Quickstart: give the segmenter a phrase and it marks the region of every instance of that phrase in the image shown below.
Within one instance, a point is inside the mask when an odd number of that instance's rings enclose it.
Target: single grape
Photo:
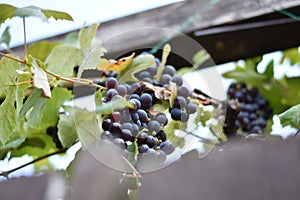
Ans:
[[[106,131],[110,130],[110,127],[112,123],[112,120],[108,118],[109,119],[105,119],[102,123],[102,129]]]
[[[139,114],[137,112],[133,112],[132,114],[131,112],[131,117],[132,121],[136,123],[140,118],[139,119]]]
[[[125,96],[125,95],[127,92],[127,87],[124,85],[119,85],[116,87],[116,91],[117,90],[119,95],[121,96]]]
[[[131,86],[130,91],[132,94],[136,94],[140,95],[142,93],[143,89],[143,88],[140,83],[133,83]]]
[[[180,86],[179,88],[178,86],[177,95],[178,96],[182,96],[186,98],[189,96],[190,96],[191,93],[188,88],[184,86]]]
[[[165,141],[165,142],[160,143],[159,148],[160,146],[160,149],[166,153],[168,155],[172,153],[175,149],[175,147],[173,143],[169,141]]]
[[[127,144],[125,142],[122,138],[115,138],[114,140],[113,138],[113,143],[118,147],[121,149],[123,149],[123,150],[127,148]]]
[[[118,83],[117,79],[113,77],[109,77],[111,78],[107,78],[106,81],[106,86],[108,89],[115,88],[117,87]]]
[[[125,141],[129,141],[133,142],[135,138],[132,136],[132,132],[131,131],[127,129],[123,129],[121,134],[121,138]]]
[[[170,84],[168,83],[172,80],[172,76],[168,74],[164,74],[161,76],[160,83],[160,84],[164,85],[165,84]]]
[[[141,153],[146,153],[149,149],[148,145],[146,144],[141,144],[143,145],[139,145],[138,148],[138,152]]]
[[[114,111],[111,115],[111,117],[112,121],[116,122],[120,122],[121,120],[121,113],[118,111]]]
[[[155,147],[156,145],[156,139],[152,136],[151,135],[146,138],[146,142],[145,143],[151,148]]]
[[[148,124],[148,129],[149,133],[154,133],[152,132],[158,133],[160,131],[161,127],[159,122],[154,120],[152,122],[151,120]]]
[[[168,119],[165,114],[158,114],[155,119],[157,120],[155,121],[157,121],[162,125],[164,126],[167,125],[168,121]]]
[[[166,65],[165,68],[164,68],[162,73],[165,74],[171,75],[172,76],[176,73],[176,69],[172,66],[170,65]]]
[[[181,119],[181,110],[177,108],[172,108],[170,114],[171,114],[171,118],[174,120],[178,120],[177,121]]]
[[[191,101],[186,105],[186,110],[188,114],[192,114],[196,112],[197,111],[197,107],[196,104]]]
[[[154,65],[152,66],[146,70],[149,71],[149,72],[152,77],[156,75],[157,71],[157,67],[158,66]]]
[[[183,82],[183,80],[181,76],[175,76],[172,78],[172,82],[176,83],[177,86],[182,86]]]
[[[183,122],[187,122],[189,118],[189,116],[187,112],[181,112],[181,117],[180,121]]]
[[[122,125],[122,129],[127,129],[131,131],[132,133],[133,129],[133,124],[131,123],[123,123]]]
[[[112,141],[113,139],[113,135],[108,131],[104,131],[101,135],[101,140],[107,140]]]
[[[157,138],[163,142],[166,141],[167,136],[165,132],[162,130],[160,130],[156,135]]]
[[[117,122],[113,122],[110,127],[109,130],[112,134],[114,137],[120,137],[121,132],[122,132],[121,128],[121,124]]]
[[[134,99],[140,100],[140,96],[137,94],[131,94],[129,98],[129,100]]]
[[[114,96],[118,95],[118,94],[117,90],[113,89],[109,89],[106,94],[104,101],[104,102],[108,102],[111,101]]]
[[[140,98],[141,106],[145,111],[145,109],[149,109],[152,105],[153,101],[152,103],[153,100],[151,95],[147,93],[145,93],[141,95]]]
[[[146,123],[148,122],[148,116],[147,114],[144,110],[140,109],[139,109],[135,112],[139,115],[139,120],[140,118],[141,122]]]
[[[140,144],[138,145],[145,144],[148,136],[147,133],[143,132],[142,132],[138,135],[137,139],[137,143]]]
[[[135,75],[139,80],[141,80],[145,78],[151,78],[151,75],[149,71],[142,71],[138,73]]]

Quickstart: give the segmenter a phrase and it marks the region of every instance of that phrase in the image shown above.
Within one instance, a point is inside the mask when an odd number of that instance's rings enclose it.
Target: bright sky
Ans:
[[[19,7],[23,7],[33,5],[46,9],[49,9],[61,11],[69,13],[74,18],[74,22],[50,20],[50,23],[42,23],[40,19],[32,18],[28,19],[26,24],[27,32],[27,41],[30,42],[40,39],[46,38],[73,30],[81,28],[84,23],[103,22],[118,18],[143,11],[177,2],[181,1],[183,0],[108,0],[63,0],[65,1],[57,0],[0,0],[0,3],[4,3]],[[5,24],[0,26],[0,34],[4,31],[5,27],[9,25],[11,28],[12,39],[11,40],[10,47],[21,45],[23,41],[22,22],[21,18],[16,18],[11,20],[7,20]]]

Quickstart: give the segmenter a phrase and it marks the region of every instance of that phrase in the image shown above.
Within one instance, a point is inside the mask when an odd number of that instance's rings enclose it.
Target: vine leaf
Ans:
[[[131,64],[135,55],[135,53],[132,53],[130,56],[124,57],[117,60],[108,60],[104,58],[103,57],[100,61],[100,63],[97,67],[98,70],[107,71],[107,70],[111,70],[121,73],[119,72],[124,72]]]
[[[45,61],[48,70],[64,77],[69,77],[73,76],[74,67],[79,66],[78,72],[77,76],[80,77],[83,71],[87,69],[96,69],[100,62],[100,58],[104,53],[104,48],[98,45],[93,45],[91,41],[94,37],[97,31],[98,23],[91,26],[83,29],[82,29],[79,34],[80,47],[78,48],[71,44],[64,44],[54,47],[52,51]],[[64,52],[63,54],[60,52]]]
[[[148,54],[146,55],[140,55],[134,58],[130,64],[127,68],[127,69],[120,73],[120,77],[118,81],[121,83],[125,83],[127,81],[133,81],[135,82],[139,80],[133,75],[136,73],[140,71],[148,68],[154,65],[155,65],[154,55]]]
[[[282,125],[287,126],[285,125],[290,125],[295,128],[299,129],[300,127],[300,104],[299,104],[292,107],[279,115],[280,121]]]
[[[98,119],[96,115],[96,113],[87,111],[88,110],[76,108],[73,111],[73,118],[76,120],[74,121],[78,135],[78,137],[84,148],[88,148],[96,142],[100,140],[101,130],[98,124]]]
[[[165,67],[166,62],[167,64],[167,59],[171,51],[171,46],[169,44],[165,44],[163,48],[163,53],[161,61],[159,67],[158,65],[157,74],[155,76],[156,80],[158,80],[159,81],[162,75],[162,73]]]
[[[14,17],[35,17],[39,18],[43,21],[47,22],[49,18],[53,17],[56,20],[62,19],[66,20],[73,21],[73,18],[67,13],[59,11],[49,10],[45,9],[35,6],[30,6],[22,7],[18,8],[14,6],[6,4],[0,4],[0,8],[1,12],[0,17],[0,24],[4,23],[7,19],[10,19]]]
[[[96,113],[106,114],[110,114],[114,111],[120,109],[127,108],[125,107],[133,108],[133,105],[127,101],[123,98],[117,98],[110,101],[107,103],[99,105],[95,110]]]
[[[55,47],[61,44],[60,42],[52,42],[45,40],[31,44],[28,48],[28,54],[29,54],[34,57],[42,61],[46,61],[45,60],[52,50]]]
[[[48,81],[48,78],[46,73],[43,69],[41,65],[42,63],[35,59],[33,59],[32,62],[31,69],[33,76],[33,83],[36,88],[42,89],[43,93],[42,94],[43,97],[51,98],[51,92],[50,85]]]
[[[283,51],[283,55],[281,61],[282,64],[285,60],[289,60],[291,65],[295,65],[295,64],[300,62],[300,56],[298,48],[299,47],[295,48],[294,48]]]
[[[66,147],[70,146],[75,143],[75,142],[77,139],[77,132],[74,117],[73,119],[73,115],[67,115],[61,114],[59,118],[58,127],[58,135],[59,139],[64,147]]]
[[[9,140],[13,133],[16,125],[17,125],[16,114],[17,116],[16,110],[14,106],[14,104],[16,100],[16,90],[15,81],[18,75],[19,74],[15,71],[20,68],[20,63],[17,62],[7,58],[2,58],[0,61],[0,96],[1,96],[5,97],[4,101],[0,106],[0,140],[3,145]]]
[[[11,39],[11,36],[9,31],[9,27],[6,27],[6,28],[2,34],[0,38],[0,44],[2,44],[2,43],[7,45],[8,47]]]

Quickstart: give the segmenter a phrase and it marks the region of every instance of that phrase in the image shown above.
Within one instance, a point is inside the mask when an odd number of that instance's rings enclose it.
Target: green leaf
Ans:
[[[65,12],[51,10],[41,9],[41,11],[47,18],[48,19],[52,17],[56,20],[63,20],[74,21],[72,17],[72,16]]]
[[[0,38],[0,44],[4,43],[5,44],[6,44],[8,48],[11,38],[11,36],[9,32],[9,27],[6,27],[6,28],[2,34]]]
[[[19,115],[20,110],[22,109],[23,103],[25,96],[25,91],[32,86],[31,85],[30,81],[31,79],[31,74],[29,73],[19,73],[17,78],[17,82],[23,84],[18,84],[16,87],[16,98],[17,114]]]
[[[58,42],[52,42],[45,40],[31,44],[28,48],[28,54],[29,54],[34,57],[42,61],[46,61],[45,60],[50,53],[53,49],[55,47],[62,43]]]
[[[80,47],[83,49],[85,49],[90,47],[92,43],[92,41],[96,34],[99,26],[100,25],[96,23],[86,28],[81,29],[80,33],[79,31],[79,35]]]
[[[11,150],[11,158],[14,157],[20,157],[24,155],[27,155],[32,156],[35,158],[46,155],[47,154],[56,151],[57,149],[54,142],[53,143],[52,138],[42,131],[37,129],[29,129],[27,130],[28,134],[25,141],[17,148]]]
[[[158,80],[159,81],[162,75],[162,73],[165,67],[166,62],[167,64],[167,59],[171,51],[171,46],[169,44],[165,44],[163,48],[163,52],[161,61],[159,66],[158,67],[157,72],[155,76],[156,80]]]
[[[51,98],[51,92],[50,85],[48,81],[48,78],[46,72],[42,69],[44,68],[43,63],[42,63],[38,60],[37,59],[33,59],[32,62],[31,69],[33,76],[33,85],[37,88],[42,89],[42,92],[43,90],[42,96],[49,98]]]
[[[296,63],[300,62],[300,56],[299,51],[297,46],[296,48],[294,48],[283,51],[283,55],[281,61],[282,64],[284,61],[285,60],[289,60],[291,65],[295,65]]]
[[[41,8],[40,7],[32,6],[25,6],[27,7],[17,8],[14,12],[14,16],[25,17],[35,17],[39,18],[43,21],[45,22],[48,21],[46,16],[41,12]]]
[[[25,105],[28,100],[28,104],[33,107],[32,108],[29,113],[29,114],[26,115],[27,120],[27,124],[31,127],[39,127],[42,119],[42,115],[45,108],[45,99],[40,97],[41,95],[41,90],[34,90],[36,91],[34,95],[31,99],[27,99],[27,100],[25,103]],[[27,109],[27,104],[26,107]]]
[[[80,77],[83,71],[87,69],[96,69],[100,61],[100,58],[103,54],[104,50],[100,45],[93,46],[90,40],[93,38],[86,39],[88,36],[93,37],[95,34],[89,31],[84,33],[80,34],[81,47],[79,49],[73,45],[67,44],[63,44],[55,47],[45,61],[47,65],[48,70],[60,75],[64,77],[69,77],[73,76],[74,67],[79,66],[79,68],[77,76]],[[95,29],[95,25],[91,27]],[[90,33],[90,35],[87,34]]]
[[[178,137],[174,134],[176,130],[186,130],[187,123],[183,123],[179,121],[175,121],[171,119],[170,119],[168,123],[164,128],[164,130],[167,136],[168,140],[169,140],[173,143],[175,147],[183,148],[185,144],[185,139],[180,137]]]
[[[18,147],[25,141],[26,137],[25,135],[20,137],[18,136],[15,138],[10,139],[7,143],[6,145],[2,146],[0,144],[0,160],[2,160],[6,157],[8,152],[12,149],[14,149]]]
[[[300,127],[300,104],[299,104],[292,107],[279,115],[280,121],[282,125],[287,126],[285,125],[290,125],[295,128],[299,129]]]
[[[70,146],[75,143],[75,142],[77,139],[77,132],[74,117],[73,119],[73,115],[66,115],[62,114],[61,116],[60,114],[58,125],[58,135],[59,139],[64,147],[66,147]]]
[[[52,98],[50,99],[46,99],[46,102],[45,109],[43,112],[42,120],[42,124],[39,126],[43,129],[41,130],[44,130],[51,126],[55,126],[57,123],[59,119],[59,110],[66,101],[71,99],[72,97],[72,91],[68,90],[67,88],[55,87],[52,91]]]
[[[4,101],[0,106],[0,140],[3,145],[9,140],[13,133],[17,124],[16,117],[17,115],[16,110],[14,106],[14,102],[16,101],[16,88],[15,81],[18,75],[16,71],[20,69],[20,63],[19,63],[8,58],[3,57],[0,61],[0,96],[4,95],[5,96],[5,100]]]
[[[16,7],[6,4],[0,4],[0,11],[1,9],[0,16],[0,25],[6,21],[8,19],[9,19],[13,18],[15,9],[16,9]]]
[[[78,135],[78,137],[84,148],[88,148],[92,145],[96,143],[98,141],[100,141],[101,130],[98,124],[98,119],[95,113],[94,112],[90,112],[86,110],[82,109],[75,109],[73,113],[74,115],[75,122],[76,128]]]
[[[100,25],[96,23],[86,28],[81,29],[79,33],[79,37],[80,45],[82,51],[85,55],[83,60],[82,61],[81,65],[79,65],[79,69],[78,72],[77,77],[81,77],[83,71],[85,70],[92,69],[96,69],[100,62],[100,57],[104,55],[104,49],[98,45],[95,46],[91,44],[97,32],[97,30],[99,26]]]
[[[155,63],[154,56],[149,54],[147,55],[140,55],[136,57],[133,59],[131,64],[127,68],[125,71],[120,73],[120,76],[118,81],[122,84],[128,81],[134,81],[134,82],[138,81],[138,79],[134,77],[134,74],[140,71],[148,68],[154,65],[155,65]]]
[[[95,97],[94,96],[95,103],[96,106],[101,106],[102,104],[102,97],[103,99],[102,95],[102,91],[103,90],[99,89],[94,93]]]
[[[79,36],[79,32],[77,31],[73,31],[75,32],[72,32],[68,34],[67,35],[65,38],[63,43],[66,44],[67,44],[71,45],[75,47],[79,47],[80,46],[79,43],[79,38],[78,40]]]
[[[54,47],[52,51],[45,61],[48,70],[57,74],[58,74],[63,77],[71,77],[73,74],[74,67],[80,65],[84,57],[84,56],[80,49],[77,48],[73,46],[67,44],[64,44]]]
[[[273,77],[274,73],[274,62],[272,59],[267,66],[265,72],[263,74],[269,77]]]
[[[19,120],[26,115],[27,112],[37,104],[40,104],[38,103],[46,100],[40,97],[41,95],[41,90],[39,89],[35,89],[29,96],[25,102],[23,106],[18,114],[18,120]]]
[[[99,106],[97,108],[96,106],[95,112],[103,114],[110,114],[114,111],[120,109],[126,108],[127,107],[132,108],[133,106],[132,104],[127,101],[123,98],[118,98],[116,99],[115,99]]]

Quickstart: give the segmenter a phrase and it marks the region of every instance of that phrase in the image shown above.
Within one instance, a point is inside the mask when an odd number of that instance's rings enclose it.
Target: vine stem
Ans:
[[[59,154],[64,153],[69,149],[69,147],[65,147],[65,148],[59,150],[42,156],[29,162],[22,165],[13,169],[6,171],[0,173],[0,176],[4,176],[4,177],[8,178],[8,175],[14,172],[27,166],[35,163],[39,161],[52,156],[55,155]]]
[[[133,171],[134,176],[131,176],[127,174],[127,175],[124,176],[135,178],[138,179],[138,178],[142,178],[142,176],[140,174],[130,162],[123,156],[121,156],[122,158],[128,165]]]
[[[25,17],[23,17],[23,27],[24,41],[24,59],[28,58],[27,57],[27,47],[26,32],[26,28]]]
[[[55,77],[55,78],[69,82],[76,83],[84,85],[86,85],[90,86],[104,90],[107,90],[107,88],[93,83],[92,81],[87,81],[87,79],[82,79],[84,80],[79,79],[69,78],[63,77],[57,74],[46,69],[45,72]]]
[[[1,52],[0,51],[0,56],[1,56],[11,59],[20,63],[25,64],[25,61],[12,56],[5,54]]]

